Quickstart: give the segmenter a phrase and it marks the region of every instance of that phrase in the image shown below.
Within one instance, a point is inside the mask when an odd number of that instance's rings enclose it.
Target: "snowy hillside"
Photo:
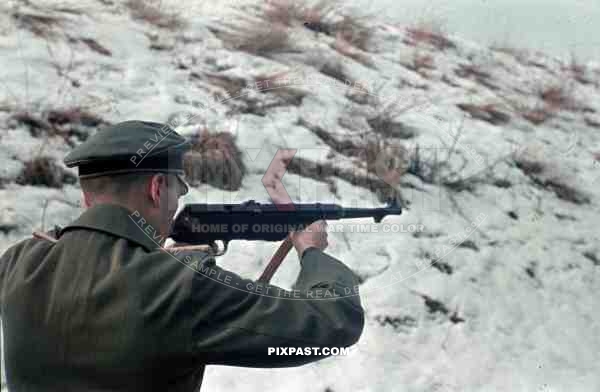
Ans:
[[[294,202],[333,202],[345,206],[376,207],[395,196],[407,209],[377,225],[367,219],[347,221],[331,230],[328,252],[350,266],[361,278],[361,296],[368,316],[363,336],[348,356],[330,358],[310,365],[287,369],[207,368],[202,391],[431,391],[600,391],[600,322],[598,294],[600,290],[599,200],[600,186],[600,67],[509,48],[487,48],[424,25],[392,25],[355,17],[346,8],[285,9],[283,0],[263,9],[249,1],[202,4],[192,1],[140,5],[139,1],[93,0],[58,2],[8,1],[0,4],[0,252],[40,228],[67,224],[81,213],[76,173],[62,164],[63,155],[102,125],[133,119],[172,123],[181,134],[192,137],[202,130],[233,133],[243,167],[228,187],[198,182],[182,203],[269,201],[272,189],[263,185],[263,176],[272,162],[279,167],[285,189]],[[258,277],[279,244],[238,241],[218,261],[220,265],[248,277]],[[291,253],[271,282],[289,289],[299,270],[296,255]],[[275,177],[265,183],[282,194]],[[371,232],[355,232],[357,222]]]

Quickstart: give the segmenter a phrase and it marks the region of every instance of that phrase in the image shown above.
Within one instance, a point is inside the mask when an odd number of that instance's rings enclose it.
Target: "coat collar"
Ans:
[[[153,251],[164,243],[164,238],[149,224],[140,224],[141,215],[125,207],[114,204],[98,204],[88,209],[73,222],[63,228],[60,233],[61,236],[66,231],[79,228],[89,229],[104,232],[119,237],[127,239],[140,245],[149,251]]]

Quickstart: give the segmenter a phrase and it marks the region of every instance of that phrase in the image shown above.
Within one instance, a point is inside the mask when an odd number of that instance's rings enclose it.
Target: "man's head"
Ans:
[[[92,207],[97,204],[117,204],[125,207],[132,211],[137,211],[163,235],[167,235],[172,220],[178,206],[178,199],[188,192],[188,187],[183,178],[183,155],[190,147],[189,143],[169,126],[157,123],[138,121],[126,121],[102,129],[72,151],[65,159],[65,164],[69,167],[78,167],[80,181],[83,193],[83,201],[86,208]]]
[[[129,173],[80,179],[83,196],[83,203],[86,208],[105,203],[121,205],[132,211],[137,211],[163,235],[167,235],[173,218],[178,207],[178,199],[188,192],[188,186],[179,175],[167,173],[153,173]]]

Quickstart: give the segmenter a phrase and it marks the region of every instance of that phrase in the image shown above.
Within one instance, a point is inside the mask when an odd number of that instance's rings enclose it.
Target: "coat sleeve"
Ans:
[[[358,281],[354,273],[340,261],[315,248],[309,248],[302,255],[300,273],[291,290],[285,290],[279,287],[247,279],[217,266],[212,257],[200,264],[198,271],[192,274],[190,289],[185,306],[191,333],[191,349],[204,363],[250,367],[288,367],[301,365],[323,359],[326,355],[313,355],[314,351],[307,352],[304,348],[349,347],[358,341],[364,326],[364,313],[357,290]],[[289,347],[302,348],[303,355],[277,356],[268,352],[269,347]]]
[[[2,315],[2,310],[4,306],[4,281],[7,270],[13,253],[14,247],[11,247],[4,252],[0,257],[0,318]]]

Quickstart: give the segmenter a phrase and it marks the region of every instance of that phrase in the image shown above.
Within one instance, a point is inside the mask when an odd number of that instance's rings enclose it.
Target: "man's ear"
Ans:
[[[90,193],[83,191],[82,194],[82,198],[83,204],[85,208],[90,208],[93,202],[93,197]]]
[[[160,199],[163,186],[166,186],[166,177],[162,174],[156,174],[151,176],[149,181],[147,184],[147,194],[149,198],[152,203],[153,207],[158,208],[160,204]]]

